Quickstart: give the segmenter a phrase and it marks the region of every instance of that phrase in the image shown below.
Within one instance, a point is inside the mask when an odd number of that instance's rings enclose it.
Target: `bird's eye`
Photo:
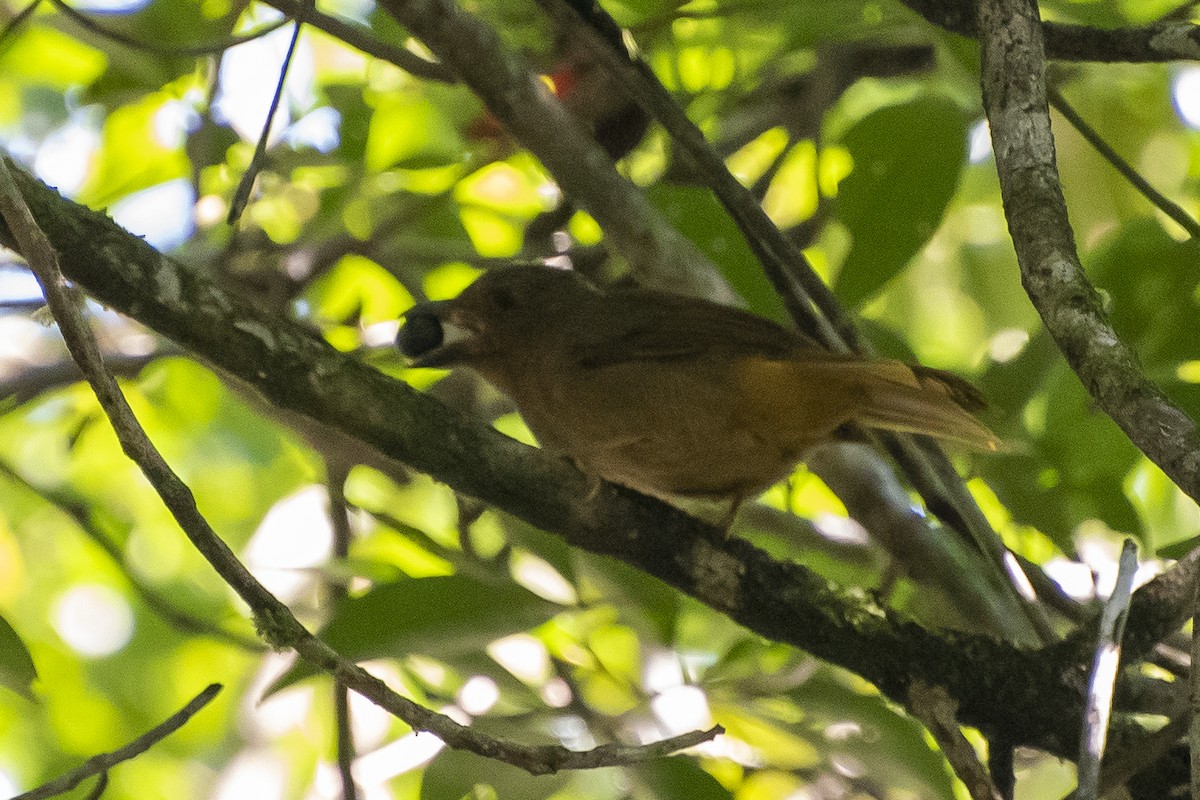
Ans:
[[[504,288],[497,288],[491,292],[491,301],[494,307],[500,311],[507,311],[511,310],[517,306],[519,302],[519,298],[512,290]]]

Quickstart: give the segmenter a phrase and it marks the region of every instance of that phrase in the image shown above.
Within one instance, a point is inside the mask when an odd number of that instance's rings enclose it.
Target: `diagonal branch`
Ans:
[[[90,777],[99,775],[102,783],[106,782],[105,776],[110,768],[141,755],[154,745],[179,729],[204,707],[209,704],[224,687],[214,682],[173,715],[128,744],[114,751],[94,756],[78,768],[33,790],[16,796],[13,800],[43,800],[69,791]]]
[[[1200,501],[1200,435],[1195,422],[1146,377],[1136,358],[1111,325],[1101,299],[1080,266],[1057,171],[1046,94],[1042,30],[1036,5],[1032,0],[980,0],[979,25],[983,35],[982,87],[995,153],[1006,217],[1026,290],[1048,330],[1095,401],[1122,428],[1134,444],[1192,498]]]
[[[1200,59],[1200,27],[1187,22],[1164,21],[1145,26],[1105,29],[1090,26],[1052,22],[1040,23],[1041,35],[1045,41],[1045,53],[1050,59],[1112,63],[1124,62],[1141,63]],[[977,38],[983,25],[977,25],[974,3],[961,0],[901,0],[904,4],[929,22],[950,32]]]
[[[612,246],[647,283],[729,302],[735,297],[713,264],[651,205],[644,195],[618,173],[610,157],[519,57],[502,46],[496,31],[449,0],[381,0],[380,6],[410,30],[475,92],[509,133],[539,159],[567,195],[596,219]]]
[[[777,561],[744,540],[734,539],[658,501],[607,484],[590,497],[588,480],[564,460],[520,444],[336,350],[302,326],[268,315],[249,301],[216,287],[206,275],[163,256],[101,215],[71,203],[23,173],[14,172],[27,202],[58,253],[64,272],[105,305],[130,315],[221,369],[250,384],[275,406],[325,422],[382,452],[590,552],[615,557],[666,582],[769,639],[789,643],[860,674],[902,703],[914,674],[945,688],[958,703],[963,722],[1007,734],[1007,739],[1070,756],[1074,749],[1082,696],[1082,664],[1078,648],[1034,652],[976,635],[938,635],[912,624],[856,592],[843,590],[795,563]],[[373,679],[348,665],[302,630],[287,629],[276,641],[294,644],[317,665],[391,711],[401,702]],[[0,242],[12,243],[12,236],[0,226]]]
[[[1183,228],[1194,239],[1200,239],[1200,223],[1178,204],[1156,189],[1103,138],[1070,104],[1055,86],[1047,85],[1049,104],[1063,116],[1092,147],[1106,160],[1140,193],[1151,203]]]
[[[493,737],[424,707],[390,690],[382,681],[341,656],[305,628],[285,605],[258,582],[204,518],[189,487],[176,475],[145,433],[113,376],[106,370],[97,340],[89,328],[77,296],[68,287],[55,248],[36,221],[5,160],[0,160],[0,212],[13,243],[25,257],[39,282],[68,349],[92,387],[126,455],[135,462],[198,552],[251,609],[260,633],[274,647],[294,649],[301,658],[409,724],[414,730],[433,732],[449,746],[507,762],[537,775],[565,769],[587,768],[627,763],[698,744],[723,732],[719,726],[707,731],[694,731],[640,748],[610,748],[579,752],[555,745],[528,745]],[[178,308],[177,295],[167,299]],[[263,331],[255,328],[250,335],[261,336]]]

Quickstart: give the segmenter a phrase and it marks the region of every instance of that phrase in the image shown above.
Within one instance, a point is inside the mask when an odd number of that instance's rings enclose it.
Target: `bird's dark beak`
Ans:
[[[412,367],[449,367],[464,360],[469,354],[469,343],[473,334],[450,321],[451,301],[422,302],[412,307],[403,315],[405,322],[397,334],[396,344],[401,353],[410,359]]]

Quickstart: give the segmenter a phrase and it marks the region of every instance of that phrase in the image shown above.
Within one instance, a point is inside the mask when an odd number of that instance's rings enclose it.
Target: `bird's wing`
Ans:
[[[718,354],[728,357],[755,355],[771,358],[785,357],[799,349],[812,348],[817,359],[823,351],[807,342],[802,335],[788,330],[773,322],[745,311],[665,293],[638,290],[626,292],[614,292],[603,299],[606,307],[597,310],[597,322],[581,333],[580,341],[572,347],[571,356],[581,366],[593,368],[635,361],[673,361],[701,354]],[[581,324],[590,325],[585,318]]]

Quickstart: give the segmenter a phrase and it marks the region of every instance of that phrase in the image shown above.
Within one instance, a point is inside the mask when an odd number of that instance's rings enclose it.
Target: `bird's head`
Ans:
[[[483,275],[453,300],[419,303],[405,313],[405,323],[398,333],[396,346],[419,367],[450,367],[462,364],[479,368],[498,358],[519,359],[530,357],[532,348],[557,344],[571,327],[589,300],[597,296],[596,291],[573,271],[538,266],[497,269]]]

